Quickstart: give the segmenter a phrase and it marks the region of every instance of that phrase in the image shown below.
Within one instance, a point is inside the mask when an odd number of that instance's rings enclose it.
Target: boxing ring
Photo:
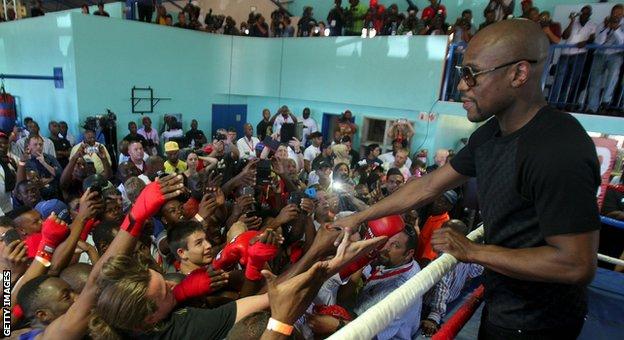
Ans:
[[[389,325],[394,319],[403,315],[415,300],[434,286],[444,275],[452,270],[458,261],[452,256],[448,254],[443,254],[400,287],[327,339],[371,339]],[[624,274],[598,267],[595,278],[588,288],[589,309],[587,320],[578,339],[610,339],[619,338],[624,331]],[[480,313],[480,307],[483,295],[483,287],[481,286],[474,291],[454,313],[449,312],[450,316],[433,338],[437,340],[452,339],[458,334],[466,323],[476,323],[478,329],[479,318],[472,317],[476,310]],[[624,222],[601,216],[601,221],[604,225],[624,230]],[[619,266],[624,266],[624,261],[607,255],[598,254],[598,260]],[[470,233],[467,237],[473,241],[479,242],[483,236],[483,225]]]

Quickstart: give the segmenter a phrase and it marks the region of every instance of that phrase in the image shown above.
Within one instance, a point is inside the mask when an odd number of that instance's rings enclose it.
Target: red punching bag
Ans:
[[[16,118],[16,111],[15,98],[9,93],[5,92],[4,86],[0,86],[0,130],[9,133],[12,131],[15,124]]]

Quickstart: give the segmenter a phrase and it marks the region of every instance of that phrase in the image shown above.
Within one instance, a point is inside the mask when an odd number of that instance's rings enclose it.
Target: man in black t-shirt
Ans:
[[[200,148],[207,142],[207,138],[202,130],[198,130],[198,122],[194,118],[191,122],[191,129],[185,135],[187,143],[195,148]]]
[[[143,149],[147,150],[147,141],[144,136],[140,135],[137,131],[138,131],[137,124],[134,122],[129,122],[128,125],[129,134],[124,137],[123,140],[125,140],[129,142],[132,142],[137,141],[141,143],[143,147]]]
[[[272,134],[272,124],[270,120],[271,116],[270,110],[265,108],[262,113],[263,117],[262,121],[259,122],[256,128],[256,133],[260,141],[264,141],[264,139]]]
[[[469,121],[485,123],[472,134],[468,144],[451,161],[430,174],[405,184],[393,194],[368,209],[335,222],[336,226],[353,228],[365,221],[410,210],[424,205],[445,191],[459,186],[471,177],[477,177],[479,203],[484,224],[484,244],[476,243],[447,227],[434,232],[431,243],[435,251],[447,253],[464,262],[476,263],[485,267],[485,304],[479,334],[479,339],[576,339],[582,328],[587,310],[586,287],[595,275],[600,222],[595,194],[600,182],[599,166],[595,147],[586,132],[573,116],[547,107],[540,83],[548,53],[549,43],[539,26],[527,20],[505,20],[487,27],[475,35],[465,51],[458,87]]]
[[[51,121],[49,124],[50,138],[53,142],[57,159],[62,168],[66,167],[69,161],[69,157],[71,149],[72,148],[70,143],[67,139],[60,137],[59,133],[60,131],[60,127],[59,123],[55,121]]]

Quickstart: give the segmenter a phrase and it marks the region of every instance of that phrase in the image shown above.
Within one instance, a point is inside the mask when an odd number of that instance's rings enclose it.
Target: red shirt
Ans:
[[[431,238],[434,231],[440,229],[443,224],[450,219],[450,218],[447,212],[443,214],[439,215],[433,215],[428,218],[425,223],[423,227],[419,236],[418,246],[415,258],[420,259],[424,258],[426,259],[433,260],[439,255],[432,249],[431,242]]]
[[[441,15],[442,14],[445,18],[447,13],[444,5],[439,5],[437,9],[437,10],[430,6],[424,9],[422,15],[422,20],[429,20],[433,18],[436,15],[437,11],[442,11]]]

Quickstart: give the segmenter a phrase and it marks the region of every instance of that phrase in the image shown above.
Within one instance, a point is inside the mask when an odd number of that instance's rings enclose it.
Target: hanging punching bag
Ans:
[[[15,124],[16,118],[16,111],[15,98],[11,94],[6,92],[3,85],[0,88],[0,130],[9,133],[12,131]]]

